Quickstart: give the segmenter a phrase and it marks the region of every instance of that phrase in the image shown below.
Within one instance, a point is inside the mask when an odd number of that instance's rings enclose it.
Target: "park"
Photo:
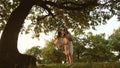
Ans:
[[[104,32],[103,34],[97,34],[95,35],[91,32],[85,33],[85,31],[91,29],[95,30],[96,28],[95,27],[100,25],[104,25],[108,23],[106,22],[111,19],[113,16],[117,16],[118,23],[120,20],[120,1],[118,0],[0,0],[0,30],[1,34],[0,43],[0,68],[64,68],[68,67],[66,63],[65,62],[65,56],[62,50],[62,48],[60,49],[56,49],[54,43],[53,44],[53,39],[48,41],[46,41],[46,45],[44,48],[40,48],[39,46],[29,49],[23,54],[19,52],[17,47],[18,47],[19,34],[29,34],[31,31],[35,34],[31,37],[33,38],[37,38],[41,37],[39,33],[44,33],[46,34],[53,31],[57,31],[63,29],[61,28],[66,28],[71,30],[73,38],[74,51],[73,56],[73,62],[72,68],[120,68],[120,61],[119,63],[120,57],[120,42],[119,44],[120,36],[120,28],[114,30],[112,34],[111,34],[106,40]],[[26,23],[29,25],[26,29],[24,25],[24,24]],[[27,22],[24,21],[29,20],[31,21],[31,23]],[[30,46],[28,45],[23,45],[26,46]]]

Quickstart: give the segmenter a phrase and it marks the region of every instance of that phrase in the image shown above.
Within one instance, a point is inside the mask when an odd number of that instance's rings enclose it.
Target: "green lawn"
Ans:
[[[103,63],[99,62],[98,63],[94,62],[95,63],[74,63],[70,68],[120,68],[120,63],[118,62],[105,62],[107,63],[103,62],[105,63],[101,62]],[[39,63],[38,68],[69,68],[68,65],[66,64],[40,64]]]

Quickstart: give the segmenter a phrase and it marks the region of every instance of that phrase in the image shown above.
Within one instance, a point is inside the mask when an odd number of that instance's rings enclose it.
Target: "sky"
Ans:
[[[105,33],[107,38],[109,36],[113,33],[114,30],[119,28],[120,26],[120,21],[118,21],[117,16],[113,16],[110,20],[108,20],[106,25],[104,25],[96,26],[96,29],[98,30],[92,30],[92,29],[88,31],[92,31],[94,35],[95,34]]]
[[[20,53],[24,53],[27,49],[29,49],[34,46],[37,46],[44,47],[46,39],[47,40],[49,40],[53,38],[55,33],[50,33],[47,35],[43,34],[45,33],[40,33],[40,40],[36,39],[38,38],[33,39],[31,38],[32,36],[31,32],[30,34],[24,35],[26,34],[20,35],[22,34],[19,35],[18,44],[18,49]],[[112,17],[109,21],[108,20],[106,25],[102,25],[96,26],[96,30],[91,30],[93,29],[87,30],[93,33],[94,34],[98,34],[105,33],[107,38],[109,36],[113,33],[114,29],[118,29],[120,26],[120,21],[117,21],[117,16]]]

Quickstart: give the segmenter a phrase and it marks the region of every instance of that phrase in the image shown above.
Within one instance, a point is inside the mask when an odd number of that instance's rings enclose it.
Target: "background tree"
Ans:
[[[119,60],[120,58],[120,40],[119,42],[120,38],[120,28],[119,28],[115,30],[114,30],[113,34],[109,37],[109,46],[110,44],[113,48],[112,52],[113,51],[118,52],[118,55],[116,57],[117,59],[115,60]]]
[[[111,53],[111,49],[108,45],[108,41],[105,39],[105,35],[104,34],[94,35],[91,33],[89,33],[85,36],[87,37],[82,38],[85,40],[83,42],[85,43],[84,46],[86,50],[84,52],[82,56],[81,56],[83,60],[88,62],[92,61],[97,62],[102,62],[105,61],[103,62],[108,61],[112,61],[112,58],[115,56],[113,55],[115,54]]]
[[[40,46],[35,46],[31,48],[27,50],[26,50],[25,54],[34,56],[37,60],[38,64],[39,63],[43,62],[40,60],[42,60],[41,55],[41,50]]]
[[[63,52],[64,52],[64,50],[60,50],[56,49],[54,44],[53,41],[53,40],[49,41],[46,41],[46,46],[42,49],[42,53],[40,54],[42,54],[43,62],[46,63],[62,63],[60,62],[65,61],[65,56]]]
[[[113,52],[112,53],[113,49],[111,46],[110,44],[109,46],[108,40],[105,39],[105,34],[100,34],[94,35],[91,33],[86,34],[77,36],[75,36],[73,37],[73,41],[74,49],[73,58],[74,62],[108,62],[115,61],[115,56]],[[53,42],[53,40],[48,41],[46,43],[46,47],[42,49],[42,53],[40,54],[42,54],[43,62],[46,63],[61,63],[61,61],[65,60],[65,57],[63,51],[65,50],[57,50],[54,45]],[[55,58],[57,59],[54,59]]]
[[[107,0],[103,1],[99,0],[61,0],[20,0],[17,2],[18,0],[1,0],[0,3],[0,9],[1,14],[0,15],[0,20],[2,21],[1,25],[2,23],[1,30],[3,26],[4,28],[4,30],[1,37],[0,44],[0,60],[1,68],[7,68],[6,65],[6,63],[9,68],[13,68],[16,64],[18,66],[16,67],[22,66],[28,66],[30,63],[35,65],[35,58],[34,58],[30,56],[20,54],[17,49],[17,45],[18,35],[24,23],[24,21],[28,14],[28,20],[29,18],[33,21],[32,22],[29,26],[29,29],[26,30],[31,30],[33,30],[35,34],[35,37],[39,37],[39,33],[42,32],[48,32],[54,30],[56,30],[63,27],[72,28],[72,30],[76,33],[74,34],[78,34],[81,32],[85,29],[90,28],[96,26],[100,24],[103,24],[114,15],[120,15],[117,13],[119,10],[119,0]],[[8,14],[6,13],[5,14],[3,8],[4,10],[5,8],[5,12],[8,12]],[[29,11],[31,12],[29,15]],[[9,17],[9,19],[7,18],[5,17]],[[9,5],[4,5],[7,4]],[[106,10],[108,11],[103,11]],[[7,19],[7,24],[6,22]],[[32,7],[32,11],[31,9]],[[14,8],[14,12],[13,10]],[[5,28],[4,26],[5,24]],[[23,29],[25,30],[27,29]],[[23,61],[24,59],[24,63]],[[26,68],[28,67],[24,67]],[[9,8],[6,8],[7,7]]]
[[[81,58],[85,51],[86,50],[83,39],[80,38],[80,36],[77,36],[73,37],[73,44],[74,48],[73,51],[74,49],[73,57],[74,59],[73,58],[74,62],[82,62]]]

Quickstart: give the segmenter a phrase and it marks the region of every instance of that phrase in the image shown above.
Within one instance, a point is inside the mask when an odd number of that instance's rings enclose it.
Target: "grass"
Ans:
[[[97,62],[99,63],[94,62],[92,63],[74,63],[70,68],[120,68],[120,62],[105,62],[107,63],[103,62]],[[40,64],[39,63],[38,68],[69,68],[68,65],[66,64]]]

